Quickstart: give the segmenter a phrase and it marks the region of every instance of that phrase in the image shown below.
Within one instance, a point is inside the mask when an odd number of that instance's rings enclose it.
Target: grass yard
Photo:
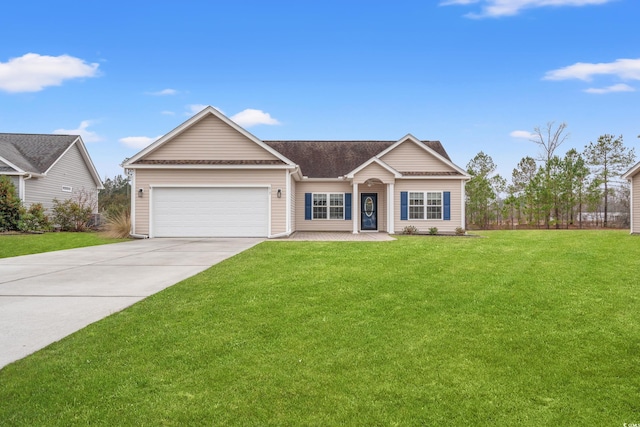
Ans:
[[[4,258],[67,249],[105,244],[123,241],[127,239],[117,239],[107,238],[98,233],[90,232],[75,233],[69,232],[58,232],[56,233],[32,234],[0,234],[0,258]]]
[[[621,231],[479,231],[485,238],[402,236],[395,242],[266,242],[0,370],[0,425],[120,425],[152,426],[213,425],[360,426],[433,425],[622,426],[640,421],[640,238]]]

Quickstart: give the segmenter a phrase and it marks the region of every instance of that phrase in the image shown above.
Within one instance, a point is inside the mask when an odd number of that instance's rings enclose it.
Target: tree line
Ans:
[[[635,161],[635,150],[624,145],[622,135],[603,134],[596,141],[588,143],[582,152],[572,148],[561,157],[555,153],[569,136],[566,123],[556,124],[550,121],[544,128],[536,127],[530,141],[538,146],[539,152],[536,157],[526,156],[515,167],[509,180],[496,173],[497,166],[489,155],[481,151],[467,164],[467,171],[471,177],[466,186],[466,228],[515,228],[624,227],[628,226],[630,192],[628,183],[619,178]]]

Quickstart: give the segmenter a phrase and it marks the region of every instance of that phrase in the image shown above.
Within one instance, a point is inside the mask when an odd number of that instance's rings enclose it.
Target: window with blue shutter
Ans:
[[[351,220],[352,218],[352,194],[350,193],[345,193],[345,220]]]
[[[443,220],[450,220],[450,192],[446,191],[444,192],[443,193]]]
[[[401,197],[401,220],[407,220],[408,218],[408,192],[402,192],[400,193]]]
[[[311,220],[312,218],[312,193],[305,193],[305,220]]]

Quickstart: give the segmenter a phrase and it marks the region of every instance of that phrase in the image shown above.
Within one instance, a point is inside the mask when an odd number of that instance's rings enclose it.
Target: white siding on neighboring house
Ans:
[[[44,177],[38,178],[34,177],[25,181],[25,199],[24,201],[27,206],[33,203],[41,203],[45,209],[51,209],[53,206],[53,199],[56,198],[60,201],[79,196],[83,193],[93,198],[94,212],[97,212],[97,198],[98,194],[97,185],[93,178],[77,145],[75,143],[51,168]],[[63,186],[65,190],[71,189],[71,191],[63,191]]]
[[[399,172],[434,172],[455,171],[455,169],[437,158],[411,141],[405,141],[383,156],[380,159]]]
[[[202,119],[157,149],[144,157],[145,160],[201,160],[205,159],[226,160],[274,160],[278,158],[213,115],[208,115]]]

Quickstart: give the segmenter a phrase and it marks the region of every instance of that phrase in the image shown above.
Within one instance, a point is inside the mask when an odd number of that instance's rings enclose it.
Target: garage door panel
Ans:
[[[268,233],[268,189],[263,187],[249,188],[238,188],[161,187],[153,189],[152,210],[153,236],[158,237],[266,237]]]

